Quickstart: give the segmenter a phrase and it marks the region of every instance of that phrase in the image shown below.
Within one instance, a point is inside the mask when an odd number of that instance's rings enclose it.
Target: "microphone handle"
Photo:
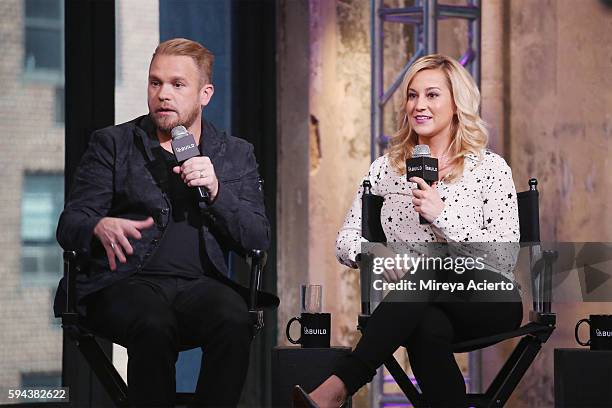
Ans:
[[[208,190],[204,187],[198,185],[196,189],[197,193],[197,197],[198,201],[204,201],[208,203],[210,200],[210,194]],[[177,164],[182,165],[187,159],[180,162]],[[191,157],[195,157],[197,156],[193,156]]]
[[[208,191],[205,187],[199,186],[197,187],[198,197],[199,201],[204,201],[208,202],[210,199],[210,195]]]
[[[193,135],[187,133],[185,128],[181,126],[177,126],[172,130],[173,136],[171,144],[174,156],[179,166],[188,160],[194,157],[201,156],[200,150],[196,148],[196,143]],[[199,186],[197,188],[197,198],[199,202],[204,201],[209,204],[210,200],[210,193],[206,188]],[[184,135],[180,137],[176,137],[174,133],[178,128],[178,133],[184,133]]]
[[[419,216],[419,221],[420,225],[430,224],[430,222],[428,221],[420,215]],[[427,181],[426,179],[427,184],[431,186],[433,183],[433,181]]]

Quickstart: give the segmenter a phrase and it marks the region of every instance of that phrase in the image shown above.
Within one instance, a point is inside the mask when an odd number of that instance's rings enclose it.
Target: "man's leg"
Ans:
[[[178,333],[176,320],[169,301],[159,286],[140,278],[132,277],[116,283],[91,296],[88,302],[88,322],[96,333],[126,347],[128,351],[128,396],[131,406],[174,406],[176,389],[175,380],[175,364],[178,353]]]
[[[245,302],[241,296],[229,287],[209,277],[203,277],[188,283],[177,295],[174,306],[179,325],[181,344],[202,346],[203,352],[201,369],[196,390],[195,405],[209,407],[234,406],[238,404],[248,368],[253,326]]]

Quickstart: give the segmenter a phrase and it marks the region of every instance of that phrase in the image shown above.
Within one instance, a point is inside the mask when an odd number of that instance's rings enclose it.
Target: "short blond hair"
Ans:
[[[451,130],[451,161],[455,166],[446,179],[451,182],[457,179],[463,174],[465,156],[470,153],[480,157],[488,142],[488,132],[486,124],[479,114],[480,102],[480,93],[474,80],[465,68],[455,60],[447,56],[439,54],[433,54],[419,58],[408,70],[405,75],[400,89],[403,93],[398,111],[398,131],[391,137],[387,151],[392,166],[399,174],[405,174],[405,160],[411,157],[413,148],[418,144],[418,135],[411,127],[406,112],[406,106],[408,98],[408,91],[412,81],[418,72],[429,69],[438,69],[445,74],[448,86],[456,108],[456,114],[453,119]]]
[[[163,42],[158,45],[152,57],[152,62],[156,55],[188,56],[193,59],[201,74],[202,85],[212,82],[212,72],[214,60],[214,56],[212,52],[199,43],[195,41],[183,38],[175,38]]]

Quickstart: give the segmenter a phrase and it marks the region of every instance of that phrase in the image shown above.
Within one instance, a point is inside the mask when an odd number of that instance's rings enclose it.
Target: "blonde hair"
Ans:
[[[418,72],[430,69],[439,69],[445,74],[450,92],[456,108],[451,127],[450,163],[454,165],[453,170],[445,178],[450,182],[457,180],[463,173],[465,155],[472,153],[481,159],[483,150],[488,142],[488,132],[486,128],[486,124],[479,115],[480,99],[480,93],[473,79],[464,67],[452,58],[438,54],[432,54],[418,59],[405,74],[401,87],[403,93],[398,118],[398,130],[390,139],[387,151],[392,167],[400,174],[406,174],[405,161],[411,157],[413,148],[418,144],[418,134],[411,128],[406,111],[406,106],[408,98],[408,91],[412,81]]]
[[[213,53],[199,43],[185,38],[175,38],[163,42],[158,45],[153,55],[152,60],[158,55],[187,56],[192,58],[195,62],[201,74],[201,85],[211,83],[212,79],[212,70],[214,59]]]

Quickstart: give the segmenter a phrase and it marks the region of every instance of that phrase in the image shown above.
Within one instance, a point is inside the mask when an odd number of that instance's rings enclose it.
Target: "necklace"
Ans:
[[[439,170],[442,170],[448,167],[450,163],[449,164],[448,153],[449,155],[451,145],[449,145],[445,152],[440,156],[439,161]]]

